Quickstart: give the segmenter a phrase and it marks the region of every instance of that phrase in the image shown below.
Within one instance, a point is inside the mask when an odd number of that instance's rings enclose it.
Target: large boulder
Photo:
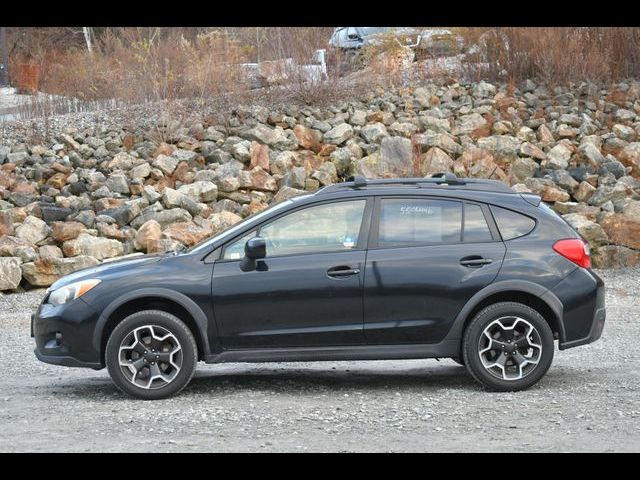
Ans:
[[[131,226],[136,229],[141,227],[145,223],[150,220],[156,220],[163,228],[173,223],[189,221],[192,220],[192,215],[186,210],[182,208],[173,208],[171,209],[156,211],[145,211],[131,222]]]
[[[363,127],[360,131],[360,135],[366,142],[371,143],[377,143],[381,141],[384,137],[389,136],[385,125],[379,122],[375,122],[367,125]]]
[[[64,275],[67,275],[81,269],[96,265],[100,262],[97,259],[89,256],[82,255],[69,258],[58,258],[40,259],[33,262],[22,264],[22,274],[27,282],[34,286],[49,286]]]
[[[304,149],[311,150],[318,154],[322,146],[320,141],[322,136],[319,131],[310,128],[300,124],[294,127],[293,130],[294,134],[298,140],[298,144]]]
[[[433,147],[437,147],[444,151],[450,155],[459,155],[463,153],[463,147],[458,143],[453,135],[446,133],[438,133],[427,132],[427,133],[414,135],[412,139],[413,143],[422,153]]]
[[[509,171],[510,175],[519,181],[523,181],[529,178],[534,176],[539,169],[538,163],[534,160],[530,158],[519,158],[513,162],[510,166]]]
[[[478,147],[491,152],[496,159],[506,161],[512,161],[518,158],[518,153],[523,142],[516,137],[509,135],[494,135],[487,137],[479,138],[477,142]]]
[[[273,198],[273,204],[276,204],[294,197],[302,195],[307,194],[307,192],[303,190],[285,186],[280,188]]]
[[[640,218],[630,216],[630,215],[616,213],[605,218],[602,222],[602,226],[613,243],[629,247],[635,249],[640,249]]]
[[[145,251],[148,249],[148,245],[150,241],[159,240],[162,234],[162,227],[157,221],[153,220],[149,220],[140,227],[137,232],[135,238],[134,245],[136,249]]]
[[[526,178],[524,183],[532,192],[538,194],[546,202],[567,202],[570,198],[569,193],[555,185],[550,179]]]
[[[411,140],[401,137],[384,137],[381,143],[380,150],[380,174],[384,177],[398,177],[409,176],[413,174],[414,167],[413,162],[413,150]]]
[[[63,247],[63,251],[66,257],[83,256],[89,256],[99,260],[124,255],[124,250],[123,245],[119,241],[100,237],[95,237],[86,233],[82,233],[75,239],[64,242]]]
[[[200,227],[191,222],[182,222],[173,224],[166,228],[162,233],[163,237],[176,241],[186,246],[191,246],[212,235],[214,230]]]
[[[191,184],[184,185],[178,188],[178,192],[194,198],[201,202],[206,203],[216,201],[218,193],[218,188],[216,184],[210,181],[198,181]]]
[[[607,244],[609,243],[609,239],[602,226],[588,219],[583,215],[576,213],[567,214],[562,216],[572,227],[586,239],[592,247],[596,247]]]
[[[353,129],[348,123],[342,123],[337,125],[330,130],[324,134],[323,140],[326,143],[337,145],[341,145],[353,136]]]
[[[615,245],[607,245],[595,249],[591,254],[592,261],[595,268],[618,268],[634,266],[640,264],[640,252],[623,246]]]
[[[624,165],[631,168],[631,174],[637,177],[640,177],[640,142],[633,142],[624,147],[620,153],[619,152],[618,158]]]
[[[21,239],[26,241],[32,244],[36,244],[46,239],[49,234],[50,229],[44,221],[34,216],[28,216],[16,229],[16,236]]]
[[[7,235],[12,235],[14,232],[13,221],[12,217],[8,211],[0,211],[0,237]]]
[[[433,147],[425,154],[421,157],[421,175],[426,176],[432,174],[447,172],[451,172],[453,168],[453,161],[449,155],[448,155],[442,150],[437,147]]]
[[[239,176],[240,188],[248,188],[256,190],[271,191],[277,191],[277,184],[275,179],[267,172],[257,165],[254,169],[241,171]]]
[[[275,145],[286,140],[286,136],[284,132],[281,128],[277,128],[273,129],[262,124],[258,124],[254,127],[250,128],[243,133],[243,137],[250,140],[254,140],[260,143],[275,147]]]
[[[0,291],[16,289],[19,285],[22,277],[22,272],[20,267],[21,263],[21,259],[16,257],[0,257]]]
[[[587,181],[582,181],[577,188],[573,193],[575,199],[580,202],[587,202],[596,190],[596,188]]]
[[[166,175],[171,175],[175,170],[179,162],[176,158],[161,154],[153,161],[152,165],[162,171]]]
[[[474,112],[469,114],[460,116],[457,121],[455,126],[451,132],[455,135],[470,135],[478,130],[483,129],[487,129],[489,125],[485,118],[478,113]]]
[[[565,170],[568,168],[570,159],[572,155],[572,151],[563,143],[559,143],[550,150],[547,154],[547,160],[546,165],[548,168]]]
[[[226,211],[221,212],[212,214],[209,220],[213,233],[218,233],[229,228],[234,225],[242,221],[242,217],[232,212]]]
[[[58,242],[63,242],[77,238],[80,234],[86,230],[86,226],[79,222],[73,221],[68,222],[54,222],[52,225],[52,231],[51,235],[54,240]]]

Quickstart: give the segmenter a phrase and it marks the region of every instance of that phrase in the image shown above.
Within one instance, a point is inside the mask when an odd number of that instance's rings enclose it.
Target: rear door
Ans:
[[[375,205],[365,271],[364,294],[365,338],[368,344],[437,343],[445,337],[458,313],[472,296],[495,279],[504,257],[505,249],[486,205],[439,197],[394,197],[377,197]]]

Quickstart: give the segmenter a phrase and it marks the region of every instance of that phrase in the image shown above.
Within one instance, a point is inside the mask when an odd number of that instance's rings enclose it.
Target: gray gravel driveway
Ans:
[[[201,365],[191,384],[177,397],[152,403],[125,398],[111,383],[105,370],[98,371],[51,366],[38,362],[32,352],[35,343],[29,336],[29,316],[43,296],[44,290],[0,296],[0,445],[0,451],[367,451],[640,451],[640,348],[640,269],[601,272],[607,286],[608,319],[602,339],[594,344],[556,353],[554,363],[544,380],[528,391],[515,393],[490,393],[481,389],[464,369],[450,360],[435,360]]]

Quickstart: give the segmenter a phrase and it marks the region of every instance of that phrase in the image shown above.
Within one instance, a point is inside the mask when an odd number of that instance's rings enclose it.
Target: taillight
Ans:
[[[588,243],[581,239],[575,238],[573,239],[565,239],[557,241],[553,246],[553,250],[579,266],[585,268],[590,268],[591,264],[590,257],[590,248]]]

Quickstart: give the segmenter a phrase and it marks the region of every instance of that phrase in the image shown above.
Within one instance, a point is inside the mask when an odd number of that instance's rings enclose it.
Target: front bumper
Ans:
[[[94,309],[80,298],[63,305],[56,306],[43,302],[32,317],[31,328],[31,335],[35,338],[36,346],[34,352],[37,358],[43,362],[58,365],[99,369],[104,367],[101,359],[100,352],[95,350],[92,344],[92,336],[98,316]]]

